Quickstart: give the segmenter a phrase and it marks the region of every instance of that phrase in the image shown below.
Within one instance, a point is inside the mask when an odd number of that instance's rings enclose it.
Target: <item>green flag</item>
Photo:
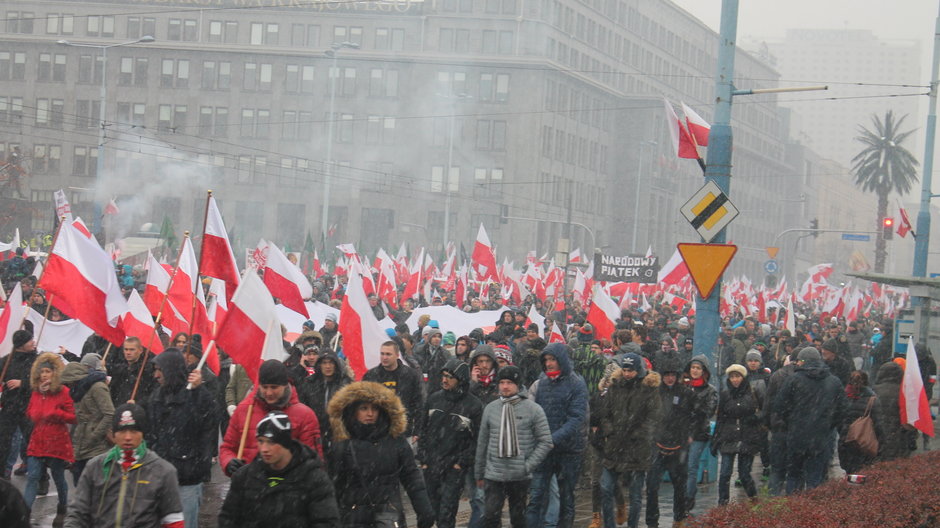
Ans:
[[[175,229],[172,224],[172,223],[167,215],[165,215],[160,230],[160,238],[165,241],[165,245],[168,249],[172,249],[176,248],[178,244],[178,240],[176,236]]]

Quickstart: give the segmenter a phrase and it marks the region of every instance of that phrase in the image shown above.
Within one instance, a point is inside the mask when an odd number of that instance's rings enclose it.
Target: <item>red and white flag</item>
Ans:
[[[103,215],[114,215],[119,214],[120,210],[117,205],[113,196],[103,210]]]
[[[217,331],[221,326],[228,312],[228,301],[226,297],[227,284],[224,280],[212,279],[209,290],[209,298],[207,301],[207,314],[210,322],[215,331],[212,336],[214,338]]]
[[[0,332],[4,332],[0,338],[0,357],[10,354],[13,349],[13,333],[19,330],[24,318],[27,308],[23,305],[21,286],[20,282],[17,282],[7,299],[7,303],[0,316]]]
[[[710,124],[706,122],[703,118],[683,102],[681,102],[682,108],[685,115],[689,133],[697,145],[702,146],[708,146],[708,141],[710,130]]]
[[[575,248],[569,255],[569,263],[578,263],[582,262],[582,257],[581,253],[580,248]]]
[[[288,260],[282,251],[273,244],[269,244],[269,249],[264,274],[264,283],[268,288],[272,295],[280,300],[281,304],[305,317],[309,318],[304,300],[312,297],[313,293],[311,285],[300,269]]]
[[[812,283],[815,284],[825,283],[827,278],[833,273],[833,267],[832,263],[823,263],[812,266],[806,270]]]
[[[407,299],[418,299],[420,294],[422,277],[421,277],[424,258],[424,248],[421,248],[417,259],[412,263],[409,276],[404,290],[401,297],[402,300]]]
[[[549,343],[565,343],[564,337],[560,330],[559,324],[553,321],[553,322],[548,340]]]
[[[476,280],[483,281],[491,278],[495,281],[499,282],[496,259],[491,242],[482,223],[481,222],[471,257],[471,265],[477,275]]]
[[[228,314],[217,334],[216,344],[226,352],[233,362],[242,366],[253,383],[257,386],[258,380],[258,371],[262,362],[269,359],[284,360],[286,356],[283,346],[280,324],[273,299],[254,269],[249,269],[241,279],[241,283],[233,295]]]
[[[128,311],[122,316],[122,326],[126,336],[138,337],[145,346],[149,345],[149,350],[156,354],[163,352],[164,348],[159,336],[155,336],[154,323],[151,315],[143,300],[134,288],[127,301]]]
[[[232,293],[239,283],[239,274],[235,258],[222,217],[214,197],[210,196],[208,200],[205,228],[202,243],[199,268],[201,274],[224,281],[231,286],[228,292]]]
[[[899,211],[901,219],[898,225],[897,231],[898,235],[905,238],[907,233],[912,232],[913,227],[906,210],[899,206]],[[912,235],[916,238],[916,232]]]
[[[163,299],[169,286],[172,268],[166,267],[158,262],[148,250],[148,274],[144,292],[143,301],[149,310],[152,316],[156,316],[161,310]]]
[[[688,269],[680,253],[677,249],[666,264],[660,270],[658,276],[658,283],[662,283],[668,285],[672,285],[677,284],[689,274]]]
[[[73,219],[69,202],[64,191],[60,189],[53,193],[56,209],[56,218],[60,219],[64,218],[66,222],[71,223]]]
[[[674,149],[675,154],[680,158],[691,159],[698,159],[700,156],[693,140],[690,134],[682,124],[669,101],[663,98],[668,130]]]
[[[349,278],[339,317],[339,331],[343,338],[343,352],[355,374],[356,380],[361,379],[368,369],[378,364],[381,344],[388,340],[388,336],[374,316],[363,287],[362,268],[358,263],[350,267]]]
[[[120,318],[127,310],[127,304],[123,296],[110,258],[94,239],[85,237],[73,224],[63,223],[60,228],[55,246],[48,259],[45,271],[38,287],[42,288],[50,295],[55,295],[55,305],[67,315],[79,320],[98,334],[117,346],[123,345],[124,333],[120,326]]]
[[[527,315],[527,319],[526,326],[533,323],[537,325],[538,329],[538,334],[540,337],[544,337],[545,325],[545,319],[535,308],[534,303],[531,307]]]
[[[618,306],[600,285],[595,285],[591,304],[586,317],[587,322],[591,323],[594,329],[594,335],[596,339],[610,339],[616,328],[616,321],[620,316],[620,310]]]
[[[184,237],[177,267],[170,286],[168,300],[179,312],[188,326],[187,333],[198,333],[207,339],[211,332],[207,315],[205,297],[199,278],[199,270],[195,253],[190,238]]]
[[[934,426],[919,364],[914,344],[913,335],[908,340],[907,353],[905,357],[905,366],[899,401],[900,416],[902,424],[910,425],[929,436],[934,437]]]

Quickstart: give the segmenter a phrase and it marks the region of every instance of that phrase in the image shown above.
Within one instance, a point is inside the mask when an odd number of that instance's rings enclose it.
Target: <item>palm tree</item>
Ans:
[[[856,186],[860,187],[863,191],[875,193],[878,197],[877,214],[875,271],[881,273],[884,269],[887,251],[882,232],[882,220],[887,216],[888,196],[892,191],[902,195],[907,194],[918,180],[917,172],[918,160],[902,145],[915,130],[899,132],[906,115],[896,119],[892,111],[887,111],[883,120],[876,115],[872,116],[874,130],[859,126],[860,135],[854,138],[865,146],[852,160]]]

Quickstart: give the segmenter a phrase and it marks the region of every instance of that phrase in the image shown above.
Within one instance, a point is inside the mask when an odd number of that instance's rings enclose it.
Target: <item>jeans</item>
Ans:
[[[77,488],[80,477],[83,472],[85,467],[90,459],[85,459],[83,460],[76,460],[72,465],[70,470],[72,474],[73,478],[73,484]]]
[[[467,484],[470,488],[469,499],[471,509],[471,513],[467,528],[482,528],[482,521],[484,510],[484,489],[477,486],[472,469],[468,471],[466,476]]]
[[[544,512],[544,528],[555,528],[558,526],[560,511],[559,489],[557,477],[553,476],[550,483],[548,496],[549,500],[547,508]]]
[[[787,453],[787,482],[786,491],[788,495],[800,490],[802,484],[805,479],[805,489],[813,489],[822,483],[827,473],[829,456],[828,448],[824,447],[823,449]]]
[[[738,458],[738,476],[748,496],[753,497],[757,496],[756,486],[752,477],[751,472],[754,455],[742,453],[731,453],[729,454],[721,453],[720,474],[718,489],[719,505],[727,504],[730,498],[730,482],[733,471],[735,458]]]
[[[553,477],[557,477],[560,505],[557,525],[561,528],[569,528],[573,525],[575,504],[574,495],[575,489],[580,473],[582,453],[551,453],[533,474],[530,489],[530,499],[526,514],[526,520],[528,528],[542,528],[547,526],[547,517],[546,513],[549,507],[551,492],[551,482]]]
[[[771,433],[769,449],[770,453],[771,467],[769,483],[769,491],[772,496],[778,496],[783,493],[787,480],[787,441],[785,431],[775,431]]]
[[[639,520],[639,515],[642,504],[642,494],[646,471],[628,471],[620,473],[605,467],[601,478],[603,523],[604,528],[616,528],[616,522],[614,510],[614,484],[622,478],[623,485],[629,489],[629,505],[628,528],[637,528]]]
[[[602,460],[603,456],[592,446],[590,446],[592,498],[592,512],[600,513],[602,509],[602,501],[601,480],[604,469]],[[625,501],[622,487],[618,480],[615,484],[615,499],[617,505],[623,505]]]
[[[697,488],[699,471],[699,467],[702,455],[709,443],[708,441],[693,441],[688,450],[688,468],[686,492],[686,497],[688,502],[694,501],[697,494]]]
[[[511,528],[526,528],[525,511],[530,480],[502,482],[484,479],[485,511],[483,521],[484,528],[499,528],[504,501],[508,501],[509,505],[510,521]]]
[[[0,410],[0,462],[7,464],[4,468],[4,475],[8,475],[15,461],[15,457],[17,453],[13,440],[18,432],[21,438],[19,446],[21,455],[25,463],[26,461],[25,451],[29,441],[29,437],[32,429],[32,423],[24,414],[19,414],[12,411],[6,411]]]
[[[652,464],[647,476],[647,499],[645,520],[648,527],[658,526],[660,514],[659,509],[659,490],[664,472],[668,472],[674,490],[673,513],[674,522],[682,521],[686,516],[686,490],[688,475],[688,450],[684,448],[671,455],[663,455],[657,451],[654,455]]]
[[[462,489],[465,482],[466,469],[454,469],[452,465],[432,464],[424,472],[426,486],[432,508],[435,512],[436,524],[437,528],[453,528],[454,526]]]
[[[199,522],[198,518],[203,488],[203,483],[192,485],[180,485],[179,487],[181,502],[182,503],[185,528],[198,528]]]
[[[24,500],[31,509],[37,494],[39,482],[42,476],[45,472],[47,466],[51,469],[52,477],[55,483],[58,496],[58,504],[64,507],[68,501],[68,488],[65,476],[65,470],[66,462],[62,459],[47,457],[33,457],[31,456],[27,458],[27,483],[24,492]]]

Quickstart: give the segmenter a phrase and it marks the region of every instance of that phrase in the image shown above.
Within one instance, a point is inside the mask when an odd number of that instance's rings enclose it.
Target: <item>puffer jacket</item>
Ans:
[[[397,511],[403,526],[404,516],[400,487],[404,487],[422,526],[430,526],[435,516],[427,492],[423,476],[414,459],[412,450],[405,437],[408,419],[403,405],[394,392],[378,383],[370,382],[355,382],[341,389],[328,405],[334,443],[328,462],[329,472],[335,487],[343,527],[371,525],[373,511]],[[358,403],[369,402],[380,409],[378,422],[370,425],[360,424],[355,417]]]
[[[485,479],[501,482],[510,482],[530,479],[534,469],[542,462],[552,449],[551,432],[544,412],[540,406],[526,397],[524,393],[520,392],[519,399],[512,403],[517,425],[517,436],[519,448],[519,455],[511,458],[498,458],[498,447],[503,400],[498,399],[488,404],[484,410],[476,451],[474,472],[476,480]]]
[[[339,526],[339,515],[333,486],[316,455],[310,448],[295,441],[290,447],[292,458],[286,467],[278,472],[258,458],[233,476],[231,486],[219,514],[219,528],[288,528],[301,527],[322,528]]]
[[[787,436],[787,448],[789,452],[814,452],[825,449],[831,437],[830,432],[841,424],[848,403],[841,382],[831,374],[823,362],[814,360],[797,367],[792,375],[788,377],[775,397],[774,410],[786,426]]]
[[[458,386],[452,390],[441,390],[428,397],[418,443],[417,459],[428,466],[449,468],[458,463],[463,468],[471,468],[475,457],[476,443],[483,411],[483,406],[478,398],[469,393],[469,366],[458,359],[451,359],[444,368],[458,379]]]
[[[761,412],[763,404],[759,394],[744,379],[737,389],[731,384],[730,380],[725,380],[726,385],[719,395],[719,404],[717,414],[715,436],[713,440],[714,449],[724,454],[753,454],[758,452],[762,445],[763,439]]]
[[[654,432],[661,416],[661,401],[658,391],[661,381],[660,375],[655,372],[646,373],[644,369],[635,379],[624,379],[621,368],[616,370],[611,374],[611,384],[607,392],[597,399],[597,405],[591,415],[591,425],[598,428],[594,436],[594,444],[602,454],[602,463],[604,467],[618,472],[631,471],[646,471],[650,468]]]
[[[684,376],[687,381],[686,385],[692,390],[694,399],[691,432],[693,441],[707,441],[710,437],[710,422],[717,409],[718,403],[718,394],[716,389],[710,385],[710,374],[707,357],[703,355],[698,355],[693,357],[685,367]],[[697,361],[703,365],[703,382],[697,385],[692,382],[689,373],[692,361]]]
[[[33,364],[30,375],[30,384],[33,390],[26,412],[27,417],[32,421],[33,427],[26,453],[32,457],[48,457],[60,459],[70,462],[74,462],[74,454],[67,424],[74,424],[76,420],[74,405],[68,388],[61,383],[61,375],[64,365],[56,353],[42,353]],[[53,374],[50,386],[46,392],[40,392],[40,372],[45,365],[53,365]]]
[[[553,453],[582,453],[586,446],[586,435],[589,411],[588,406],[588,390],[582,377],[573,371],[572,363],[569,357],[570,348],[562,343],[554,343],[544,348],[540,355],[540,361],[544,365],[546,355],[553,355],[558,362],[561,373],[555,379],[549,378],[543,371],[538,382],[538,390],[533,400],[542,407],[552,433]]]
[[[888,362],[881,365],[878,371],[878,382],[873,389],[878,398],[876,404],[879,413],[882,435],[879,439],[879,449],[878,460],[891,460],[910,456],[912,443],[918,433],[905,428],[901,422],[899,407],[900,388],[903,375],[902,367],[893,362]]]
[[[81,363],[73,362],[65,366],[62,379],[63,383],[70,388],[70,395],[76,405],[76,424],[72,431],[72,441],[75,459],[80,461],[89,459],[110,449],[110,443],[107,438],[107,434],[110,430],[114,408],[104,373],[97,371],[89,373],[88,368]]]

